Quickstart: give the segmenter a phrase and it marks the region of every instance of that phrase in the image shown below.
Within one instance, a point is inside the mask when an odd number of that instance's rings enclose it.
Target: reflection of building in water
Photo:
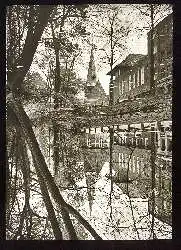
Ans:
[[[167,159],[160,158],[160,156],[157,156],[156,162],[155,185],[155,189],[156,197],[155,202],[156,204],[155,209],[155,213],[157,217],[165,221],[170,224],[171,224],[172,220],[171,216],[172,208],[172,174],[171,161]],[[150,208],[151,210],[151,205]]]
[[[96,154],[96,152],[94,152],[95,156],[91,162],[90,157],[90,155],[88,155],[85,157],[84,166],[84,170],[86,179],[87,191],[88,203],[89,201],[90,214],[92,211],[92,206],[95,194],[95,185],[98,178],[98,173],[100,172],[101,168],[100,164],[102,165],[102,162],[100,163],[100,160]]]
[[[82,139],[82,144],[81,146],[85,148],[108,148],[109,146],[109,128],[107,127],[101,127],[103,128],[97,127],[99,128],[93,128],[85,129],[85,135]]]
[[[117,185],[118,184],[124,192],[127,193],[127,187],[129,192],[128,195],[132,197],[138,197],[147,198],[151,199],[152,189],[151,190],[152,180],[152,174],[150,161],[151,151],[152,150],[136,148],[133,150],[128,147],[115,145],[114,148],[114,167]],[[172,196],[171,187],[172,183],[171,172],[171,158],[164,158],[157,154],[156,159],[155,172],[155,210],[154,212],[156,217],[170,224],[171,224],[171,213],[172,211],[171,206]],[[149,205],[152,203],[149,201]],[[127,185],[127,180],[128,182],[128,188]],[[151,212],[151,206],[150,207]]]
[[[160,122],[139,124],[138,126],[132,125],[125,127],[118,125],[114,125],[114,129],[113,164],[113,168],[116,173],[113,180],[121,187],[123,191],[127,193],[127,180],[129,183],[129,195],[132,197],[142,197],[147,198],[151,197],[152,191],[151,187],[152,183],[152,176],[150,160],[151,150],[151,133],[154,133],[156,154],[155,171],[155,216],[168,223],[171,224],[171,187],[172,181],[171,174],[172,156],[171,158],[172,149],[171,144],[172,140],[171,125],[171,121],[166,121]],[[85,129],[85,133],[82,141],[83,149],[89,151],[90,160],[96,168],[95,155],[99,153],[99,157],[102,157],[102,161],[99,166],[103,165],[103,162],[109,160],[109,154],[108,149],[110,141],[109,140],[109,127],[101,127],[99,128],[93,128]],[[103,156],[103,151],[105,155]]]

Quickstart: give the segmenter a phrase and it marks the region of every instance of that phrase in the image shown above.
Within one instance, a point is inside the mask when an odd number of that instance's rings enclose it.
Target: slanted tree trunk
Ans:
[[[88,222],[81,216],[79,212],[70,205],[65,202],[56,185],[53,177],[49,171],[42,153],[40,149],[34,133],[30,121],[19,100],[12,97],[7,98],[9,99],[8,105],[12,105],[11,106],[15,113],[21,125],[26,140],[31,151],[32,155],[36,162],[39,168],[44,179],[47,184],[53,198],[56,202],[61,208],[62,215],[65,225],[70,236],[70,239],[74,239],[77,237],[76,236],[72,230],[73,226],[69,224],[71,220],[68,218],[69,212],[89,231],[96,240],[100,240],[102,239],[96,232]]]
[[[56,240],[61,240],[63,239],[61,230],[60,229],[59,224],[56,217],[52,203],[50,199],[50,197],[47,189],[46,184],[40,171],[39,166],[38,166],[36,167],[35,167],[37,171],[37,174],[43,199],[48,213],[48,218],[50,221],[54,235]],[[36,163],[35,159],[33,159],[34,165],[36,165]]]

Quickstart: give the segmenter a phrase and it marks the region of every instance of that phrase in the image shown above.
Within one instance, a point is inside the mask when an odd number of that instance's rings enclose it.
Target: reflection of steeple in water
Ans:
[[[90,215],[92,211],[92,207],[95,193],[95,186],[97,179],[97,172],[95,170],[95,166],[91,166],[91,164],[89,160],[88,162],[87,158],[84,163],[85,175],[86,179],[87,191],[88,203],[89,201]]]
[[[98,179],[98,177],[102,168],[104,164],[107,160],[108,152],[107,150],[93,149],[84,149],[82,153],[83,153],[84,163],[84,168],[86,180],[87,190],[87,194],[89,205],[90,210],[90,214],[91,214],[93,202],[94,201],[95,189],[95,185]]]

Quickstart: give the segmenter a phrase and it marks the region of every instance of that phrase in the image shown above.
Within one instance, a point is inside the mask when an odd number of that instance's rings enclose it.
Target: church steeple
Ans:
[[[102,105],[102,103],[107,103],[108,98],[107,97],[99,81],[96,76],[96,70],[94,56],[94,52],[93,54],[94,49],[94,45],[92,45],[90,58],[88,72],[87,77],[87,81],[85,85],[85,103],[87,103],[91,105]]]
[[[94,87],[96,84],[96,71],[94,58],[93,49],[94,51],[94,46],[92,45],[90,58],[88,71],[87,80],[87,87]]]

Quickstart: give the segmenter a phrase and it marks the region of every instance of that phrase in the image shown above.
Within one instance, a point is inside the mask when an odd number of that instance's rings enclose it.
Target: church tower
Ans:
[[[96,85],[96,71],[94,57],[93,50],[93,46],[92,46],[90,58],[88,71],[87,80],[87,85],[86,83],[88,90],[90,87],[90,89]]]
[[[94,48],[92,44],[90,59],[87,77],[87,80],[85,88],[85,94],[86,100],[85,102],[90,104],[93,105],[101,105],[104,101],[104,103],[106,102],[107,103],[108,98],[105,93],[104,90],[96,76],[96,70],[94,56],[93,52]]]

